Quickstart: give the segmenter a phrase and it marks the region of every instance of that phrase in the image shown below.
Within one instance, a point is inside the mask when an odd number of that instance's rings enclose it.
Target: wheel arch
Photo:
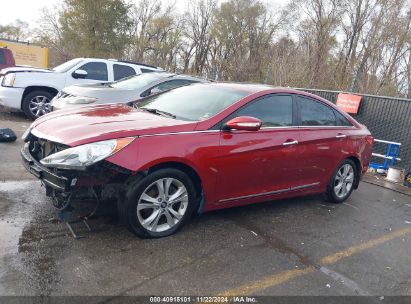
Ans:
[[[154,165],[148,169],[148,174],[160,170],[160,169],[171,168],[183,171],[185,173],[191,178],[193,182],[195,187],[196,193],[200,197],[203,191],[202,182],[200,176],[196,170],[190,166],[184,163],[176,161],[167,161],[169,162],[165,162]]]
[[[357,189],[359,185],[361,174],[361,163],[358,157],[354,156],[351,156],[346,159],[353,161],[356,166],[357,179],[356,180],[354,185],[354,189]]]
[[[21,110],[23,106],[23,101],[26,96],[32,92],[39,90],[47,91],[48,92],[54,96],[57,95],[58,91],[56,88],[47,86],[30,86],[26,87],[23,93],[21,104]]]

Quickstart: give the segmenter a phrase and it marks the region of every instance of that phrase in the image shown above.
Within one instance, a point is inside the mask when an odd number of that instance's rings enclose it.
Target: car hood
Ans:
[[[64,110],[53,112],[41,117],[34,122],[32,126],[32,132],[35,136],[70,146],[75,146],[92,142],[125,137],[190,131],[194,130],[196,123],[173,119],[146,112],[147,111],[137,110],[125,105],[101,105],[99,106],[93,106],[83,107],[73,110]]]
[[[97,98],[98,99],[97,103],[125,103],[133,101],[140,99],[140,92],[136,90],[131,90],[114,88],[110,87],[106,84],[102,83],[97,84],[79,85],[75,85],[64,88],[64,93],[76,96]]]
[[[54,71],[46,69],[41,68],[27,67],[20,66],[18,67],[13,67],[5,68],[1,70],[1,74],[4,74],[2,75],[12,72],[17,72],[15,73],[24,72],[33,72],[50,73],[54,73]]]

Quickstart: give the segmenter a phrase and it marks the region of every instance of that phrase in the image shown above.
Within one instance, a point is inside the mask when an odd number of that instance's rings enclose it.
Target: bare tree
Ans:
[[[377,0],[346,0],[341,2],[342,8],[342,12],[340,16],[340,20],[343,34],[344,34],[344,39],[341,44],[341,48],[339,60],[335,70],[335,75],[340,78],[338,80],[341,85],[348,87],[346,83],[347,76],[352,75],[355,63],[357,59],[357,50],[360,38],[363,32],[364,26],[368,23],[377,4]],[[348,70],[349,75],[346,74]]]
[[[191,3],[187,11],[184,15],[185,23],[184,22],[185,28],[184,32],[185,40],[185,44],[182,53],[184,64],[184,72],[190,71],[195,74],[203,74],[206,63],[207,65],[208,56],[210,51],[211,37],[210,29],[212,24],[212,16],[217,4],[215,0],[199,0],[201,1]],[[192,67],[189,70],[190,63],[193,58]]]
[[[59,20],[60,9],[54,6],[54,10],[50,10],[44,7],[41,12],[41,17],[39,21],[38,26],[34,31],[34,39],[37,43],[48,46],[50,50],[50,54],[49,55],[50,61],[49,65],[53,66],[73,58],[72,48],[75,47],[68,42],[63,37],[61,26]]]
[[[131,18],[132,26],[127,28],[127,46],[125,50],[106,43],[105,54],[117,54],[126,58],[161,66],[168,70],[201,75],[220,80],[269,83],[275,85],[357,91],[367,93],[411,97],[411,9],[407,0],[290,0],[285,9],[270,8],[260,0],[192,0],[183,13],[179,13],[171,2],[160,0],[137,0],[133,5],[127,5],[127,18]],[[57,13],[44,10],[36,34],[37,41],[50,47],[50,59],[57,63],[78,55],[78,46],[72,43],[80,33],[71,31],[72,39],[67,39],[63,32],[65,9],[58,9]]]

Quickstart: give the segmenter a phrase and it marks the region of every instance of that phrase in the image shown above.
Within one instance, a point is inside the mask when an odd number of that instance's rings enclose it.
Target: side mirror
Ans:
[[[224,125],[223,130],[236,130],[253,131],[257,131],[261,128],[262,122],[258,119],[253,117],[247,116],[239,116],[241,117],[237,117],[230,120]]]
[[[85,79],[87,77],[88,73],[84,70],[79,69],[77,70],[72,73],[72,77],[76,79]]]

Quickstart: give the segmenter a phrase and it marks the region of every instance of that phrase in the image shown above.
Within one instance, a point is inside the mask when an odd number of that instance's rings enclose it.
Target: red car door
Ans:
[[[305,184],[319,183],[323,186],[327,185],[330,177],[333,173],[340,161],[345,158],[347,141],[347,126],[338,126],[335,111],[324,103],[307,97],[298,96],[298,104],[301,135],[300,142],[301,155],[300,176],[301,181]]]
[[[224,120],[223,124],[230,119],[239,116],[251,116],[259,119],[264,123],[259,131],[242,131],[234,130],[221,132],[220,143],[220,155],[216,161],[217,177],[218,203],[228,203],[241,200],[247,202],[254,199],[261,200],[261,196],[268,196],[286,192],[291,187],[298,186],[300,183],[297,177],[299,168],[299,130],[294,125],[293,109],[295,106],[292,95],[273,94],[258,98],[239,109]]]

